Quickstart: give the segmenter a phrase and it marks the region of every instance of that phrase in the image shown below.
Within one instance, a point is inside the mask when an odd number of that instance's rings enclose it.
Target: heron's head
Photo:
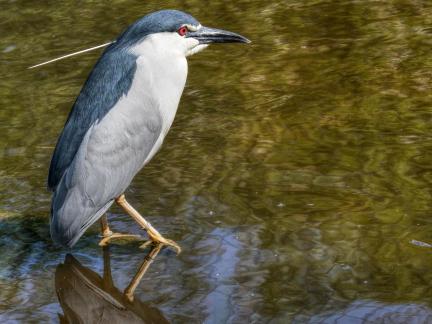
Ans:
[[[206,27],[201,25],[195,18],[188,14],[177,10],[161,10],[145,16],[134,23],[118,38],[117,43],[131,47],[138,46],[144,42],[150,42],[155,46],[167,53],[172,52],[186,56],[189,56],[202,50],[212,43],[250,43],[248,39],[238,34],[224,30]]]

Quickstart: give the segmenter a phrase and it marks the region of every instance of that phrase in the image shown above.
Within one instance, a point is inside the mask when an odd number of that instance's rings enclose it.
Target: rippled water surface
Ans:
[[[360,323],[364,321],[402,323],[416,320],[420,323],[432,323],[432,208],[431,204],[432,158],[432,5],[427,1],[210,1],[42,1],[0,1],[0,321],[49,322],[106,319],[125,322],[142,321],[185,323]],[[104,251],[98,246],[98,225],[93,226],[71,251],[53,246],[48,232],[50,195],[45,186],[51,152],[73,102],[101,50],[33,70],[26,67],[63,54],[109,41],[135,19],[159,8],[178,8],[192,13],[203,24],[239,32],[254,41],[251,45],[214,46],[189,59],[189,77],[177,117],[161,151],[134,181],[127,192],[130,202],[168,237],[177,241],[184,248],[179,257],[166,248],[158,254],[136,289],[133,301],[122,295],[149,252],[140,250],[137,243],[117,244]],[[135,223],[118,208],[112,208],[108,217],[117,231],[141,232]]]

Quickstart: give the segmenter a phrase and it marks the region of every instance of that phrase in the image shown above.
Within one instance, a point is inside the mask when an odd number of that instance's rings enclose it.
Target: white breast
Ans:
[[[136,73],[130,90],[127,97],[133,96],[135,101],[139,102],[140,98],[151,97],[155,104],[157,104],[160,115],[162,118],[162,131],[152,150],[144,162],[144,166],[150,160],[159,149],[162,144],[165,137],[173,122],[185,84],[188,70],[187,61],[182,50],[176,50],[175,45],[178,38],[170,33],[158,33],[147,37],[143,42],[130,49],[131,53],[138,56]]]

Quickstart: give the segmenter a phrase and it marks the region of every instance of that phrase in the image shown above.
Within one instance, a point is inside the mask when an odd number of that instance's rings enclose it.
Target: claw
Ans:
[[[181,252],[181,248],[177,243],[172,240],[166,239],[166,241],[165,242],[161,242],[161,244],[165,245],[174,249],[177,255],[179,255]]]

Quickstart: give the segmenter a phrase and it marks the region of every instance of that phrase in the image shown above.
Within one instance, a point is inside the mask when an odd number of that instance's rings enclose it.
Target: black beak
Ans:
[[[219,29],[205,27],[201,27],[200,29],[194,32],[187,32],[186,37],[194,38],[198,40],[200,44],[221,43],[250,43],[250,40],[238,34],[231,32]]]

